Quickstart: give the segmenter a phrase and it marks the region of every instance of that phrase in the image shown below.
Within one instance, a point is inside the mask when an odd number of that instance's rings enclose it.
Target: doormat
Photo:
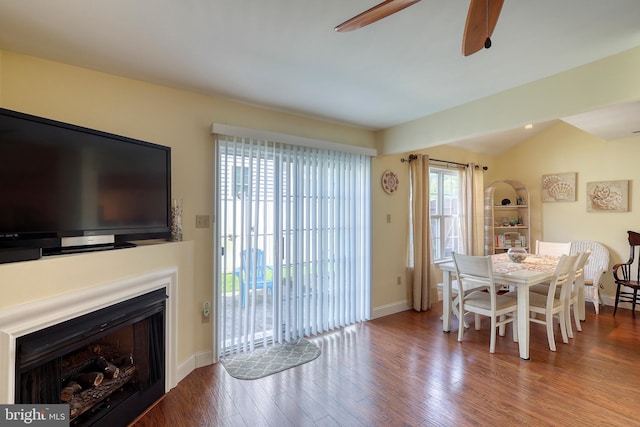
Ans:
[[[222,357],[220,361],[230,375],[238,379],[244,379],[249,380],[261,378],[311,361],[319,357],[321,352],[317,345],[305,339],[301,339],[297,342],[293,343],[287,342],[283,344],[275,344],[267,348],[258,348],[249,353],[243,353]]]

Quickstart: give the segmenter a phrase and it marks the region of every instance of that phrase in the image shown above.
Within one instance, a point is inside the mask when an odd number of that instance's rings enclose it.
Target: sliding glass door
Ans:
[[[367,319],[370,311],[370,156],[286,144],[265,140],[217,135],[218,200],[217,231],[219,251],[219,346],[221,354],[249,350],[257,345],[294,340]]]

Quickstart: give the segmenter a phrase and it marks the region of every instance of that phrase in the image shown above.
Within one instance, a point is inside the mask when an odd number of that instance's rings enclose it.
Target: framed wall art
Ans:
[[[560,201],[565,202],[572,202],[576,200],[576,173],[557,173],[557,174],[542,175],[542,202],[556,202]]]
[[[629,180],[620,180],[616,181],[587,182],[587,212],[627,212],[629,208],[628,203]]]

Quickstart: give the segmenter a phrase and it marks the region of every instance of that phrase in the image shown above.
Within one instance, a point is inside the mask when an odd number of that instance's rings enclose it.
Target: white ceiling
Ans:
[[[562,118],[564,121],[574,126],[606,140],[610,140],[627,137],[635,135],[640,135],[640,101],[637,101],[596,110],[591,112],[574,115]]]
[[[0,48],[119,75],[199,92],[271,108],[378,130],[416,119],[609,56],[640,45],[640,0],[506,0],[492,39],[494,46],[466,58],[461,53],[461,42],[469,0],[425,0],[372,25],[353,32],[337,34],[333,27],[382,0],[48,0],[0,0]],[[476,151],[494,152],[496,148],[487,148],[475,140]]]

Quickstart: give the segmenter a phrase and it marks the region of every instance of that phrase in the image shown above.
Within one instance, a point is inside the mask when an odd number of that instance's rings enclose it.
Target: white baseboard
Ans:
[[[383,306],[372,308],[372,314],[371,318],[374,319],[412,309],[408,301],[400,301],[400,302],[389,304]]]
[[[615,296],[603,295],[601,295],[602,301],[605,306],[615,307]],[[632,309],[632,304],[628,302],[620,302],[618,306],[620,308],[622,308],[630,310]],[[640,310],[640,304],[636,304],[636,312]],[[588,301],[587,304],[589,304]]]
[[[177,369],[176,377],[178,382],[182,381],[185,377],[189,375],[195,368],[195,356],[190,356],[184,363],[179,365]]]
[[[213,351],[208,351],[206,352],[200,352],[195,354],[188,358],[185,362],[178,366],[177,371],[177,382],[179,382],[187,376],[194,370],[201,367],[210,365],[214,363]]]
[[[205,352],[201,352],[196,354],[195,357],[195,367],[196,369],[201,367],[210,365],[214,363],[215,362],[213,352],[211,351],[207,351]]]

